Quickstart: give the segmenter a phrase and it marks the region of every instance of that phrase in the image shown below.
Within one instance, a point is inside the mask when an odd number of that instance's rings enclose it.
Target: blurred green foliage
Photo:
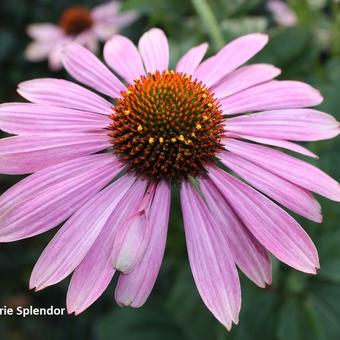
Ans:
[[[229,334],[214,319],[204,306],[197,293],[188,266],[177,191],[175,191],[166,255],[155,289],[146,305],[139,310],[121,309],[113,303],[114,282],[100,300],[81,316],[15,318],[0,316],[0,339],[100,339],[136,340],[171,339],[190,340],[225,339],[250,340],[254,339],[277,340],[340,340],[340,212],[335,203],[322,199],[324,223],[319,225],[299,219],[316,243],[320,252],[321,268],[319,275],[314,277],[297,272],[275,261],[273,285],[265,289],[259,289],[242,276],[243,305],[239,324]],[[279,27],[273,20],[263,0],[209,0],[208,4],[212,12],[212,20],[217,23],[220,36],[226,42],[239,35],[256,31],[265,31],[272,37],[269,45],[254,59],[259,62],[273,63],[282,68],[282,79],[298,79],[310,82],[321,90],[326,99],[320,108],[340,118],[340,2],[328,0],[292,0],[288,2],[298,16],[298,23],[293,27]],[[41,77],[68,77],[62,72],[52,74],[45,63],[32,64],[24,60],[23,52],[29,40],[25,33],[26,26],[32,22],[55,22],[66,7],[76,4],[92,6],[101,2],[93,0],[1,0],[0,5],[0,102],[20,100],[15,91],[17,83],[27,79]],[[181,0],[127,0],[123,2],[124,9],[138,9],[141,13],[139,20],[123,32],[135,41],[148,27],[157,26],[163,28],[170,38],[172,64],[192,45],[205,41],[213,43],[209,53],[213,53],[219,43],[207,22],[205,16],[196,5],[197,1]],[[67,286],[66,282],[37,293],[29,292],[28,285],[30,270],[55,230],[38,237],[10,244],[0,244],[0,264],[1,274],[0,305],[23,305],[64,307]],[[307,145],[322,158],[315,163],[336,178],[340,177],[340,141],[339,139]],[[20,178],[0,176],[0,191],[4,191]]]

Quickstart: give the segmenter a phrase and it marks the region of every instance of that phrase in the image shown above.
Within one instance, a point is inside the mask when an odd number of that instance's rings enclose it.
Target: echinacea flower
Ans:
[[[267,8],[271,13],[272,14],[274,19],[279,25],[288,27],[296,25],[298,20],[297,19],[296,15],[293,10],[288,4],[283,1],[279,0],[271,0],[267,1]]]
[[[57,25],[50,23],[38,23],[32,24],[27,27],[27,33],[33,41],[28,46],[25,52],[25,57],[30,61],[37,62],[48,59],[49,67],[53,70],[58,70],[62,68],[61,55],[62,46],[66,43],[73,41],[78,43],[86,47],[95,53],[98,51],[99,41],[106,41],[119,31],[133,22],[137,17],[137,11],[130,11],[119,13],[121,5],[119,1],[115,0],[97,6],[92,9],[82,6],[76,6],[67,8],[62,14]]]
[[[155,28],[143,34],[137,48],[127,37],[115,35],[105,44],[104,57],[112,72],[87,49],[75,43],[68,44],[63,51],[63,66],[79,82],[103,94],[105,98],[73,82],[57,79],[37,79],[20,83],[18,92],[31,103],[4,103],[0,109],[0,129],[17,135],[0,140],[0,172],[6,174],[32,174],[4,193],[0,199],[0,242],[8,242],[30,237],[51,229],[66,221],[43,252],[32,272],[30,287],[39,290],[57,283],[72,274],[67,296],[67,312],[79,314],[91,305],[106,289],[116,271],[120,272],[115,294],[117,304],[138,307],[144,304],[154,286],[161,264],[165,247],[171,197],[171,185],[176,182],[180,187],[180,195],[189,260],[197,288],[204,302],[217,319],[228,329],[237,322],[241,303],[240,286],[237,267],[261,288],[271,284],[271,253],[281,261],[303,272],[315,274],[319,264],[317,250],[305,231],[279,204],[315,222],[321,222],[320,206],[311,192],[340,201],[340,188],[338,183],[316,167],[283,152],[275,147],[315,157],[313,153],[293,141],[312,141],[332,138],[339,134],[339,123],[328,114],[309,108],[320,103],[322,98],[318,91],[303,82],[272,80],[281,72],[276,67],[266,64],[243,65],[264,47],[268,39],[265,34],[249,34],[231,42],[215,55],[201,62],[209,46],[205,43],[189,50],[178,62],[174,69],[169,69],[169,50],[167,38],[161,30]]]

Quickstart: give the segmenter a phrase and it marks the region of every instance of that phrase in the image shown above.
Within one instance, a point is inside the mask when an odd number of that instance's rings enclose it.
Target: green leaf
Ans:
[[[138,310],[130,308],[126,308],[118,309],[100,319],[95,326],[96,339],[101,340],[111,339],[134,340],[171,340],[176,339],[183,340],[187,340],[187,339],[170,315],[163,310],[162,307],[157,305],[158,306],[145,306]]]
[[[288,339],[293,340],[300,340],[304,338],[311,340],[316,340],[321,339],[320,337],[321,331],[318,324],[316,316],[312,308],[306,304],[305,304],[303,300],[295,298],[289,298],[283,305],[280,310],[279,325],[278,323],[277,335],[280,340],[284,340]]]

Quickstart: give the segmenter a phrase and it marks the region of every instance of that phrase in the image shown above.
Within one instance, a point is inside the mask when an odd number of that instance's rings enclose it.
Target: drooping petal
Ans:
[[[23,174],[32,173],[48,167],[74,158],[92,154],[110,147],[110,140],[104,131],[103,133],[79,133],[39,135],[29,135],[17,136],[0,139],[0,173],[7,174]]]
[[[313,221],[320,223],[322,220],[320,205],[310,192],[261,167],[242,158],[230,152],[223,152],[219,154],[219,156],[224,164],[242,177],[246,181],[254,187],[261,191],[268,196],[272,198],[284,206],[301,215]]]
[[[124,273],[129,273],[135,269],[143,257],[148,246],[151,235],[151,227],[145,212],[142,211],[129,218],[121,232],[117,237],[114,244],[112,257],[114,268]]]
[[[176,72],[179,72],[187,74],[193,75],[203,58],[206,53],[208,48],[208,44],[207,43],[203,43],[203,44],[196,46],[192,48],[185,54],[184,54],[178,62],[176,66]]]
[[[222,112],[227,115],[256,111],[282,109],[300,108],[314,106],[320,104],[323,99],[319,92],[308,84],[297,81],[280,81],[274,80],[252,87],[233,95],[220,100]]]
[[[30,288],[35,288],[39,290],[59,282],[69,275],[81,262],[91,248],[107,221],[125,193],[133,183],[133,178],[127,180],[123,177],[106,188],[94,196],[73,215],[61,228],[50,242],[41,255],[34,268],[30,280]]]
[[[272,65],[266,64],[255,64],[244,66],[236,70],[228,75],[222,80],[214,86],[213,91],[217,98],[221,98],[229,96],[248,88],[271,80],[280,74],[281,70],[276,67]]]
[[[194,74],[194,77],[202,81],[206,86],[210,87],[216,84],[220,80],[246,62],[261,50],[265,46],[268,41],[268,37],[263,34],[255,33],[243,36],[234,40],[228,44],[214,56],[206,60],[199,66]]]
[[[19,84],[18,89],[19,94],[28,100],[34,103],[63,107],[108,115],[112,114],[112,104],[107,101],[103,98],[79,85],[72,82],[60,79],[46,78],[42,78],[23,82]]]
[[[315,274],[319,264],[317,251],[312,241],[303,229],[289,214],[263,195],[222,170],[212,166],[209,170],[209,176],[238,215],[250,231],[259,241],[265,248],[281,261],[303,272]]]
[[[136,205],[136,208],[133,212],[121,227],[119,233],[114,241],[112,256],[113,266],[118,270],[124,273],[130,273],[136,268],[144,256],[150,241],[152,230],[152,226],[149,217],[150,207],[154,198],[156,188],[156,184],[151,184],[146,192],[140,205]]]
[[[282,152],[268,147],[253,144],[231,139],[227,139],[223,142],[226,148],[226,149],[270,171],[283,178],[304,188],[336,201],[340,201],[340,186],[338,182],[316,167],[304,161],[297,159]]]
[[[282,148],[296,152],[312,158],[319,158],[316,154],[312,152],[308,149],[299,144],[284,140],[273,139],[269,138],[257,137],[247,135],[239,133],[230,132],[226,132],[224,136],[232,138],[244,139],[258,143],[277,147]]]
[[[163,181],[158,183],[150,209],[149,216],[149,220],[152,230],[150,241],[147,249],[143,258],[137,267],[130,274],[121,274],[118,281],[115,293],[115,299],[119,305],[127,306],[131,306],[136,308],[142,306],[146,301],[151,292],[156,281],[163,257],[165,248],[168,225],[170,209],[171,193],[171,189],[169,184]]]
[[[181,202],[189,260],[194,279],[198,290],[205,304],[217,319],[229,330],[233,322],[237,324],[241,301],[240,285],[238,276],[233,257],[230,252],[227,241],[216,224],[212,215],[207,208],[204,202],[193,187],[188,182],[183,182],[181,186]]]
[[[121,91],[125,90],[125,86],[120,81],[93,53],[79,44],[75,43],[69,43],[63,48],[62,57],[63,64],[65,68],[75,79],[84,84],[113,98],[119,97]]]
[[[104,58],[106,62],[109,66],[129,83],[133,83],[134,80],[145,74],[145,72],[142,60],[137,48],[132,41],[125,37],[120,35],[114,35],[110,40],[106,42],[104,49]]]
[[[138,47],[144,63],[147,72],[163,71],[167,69],[169,64],[169,50],[168,41],[166,36],[163,31],[157,28],[154,28],[143,34],[139,41]]]
[[[229,242],[230,249],[234,257],[236,263],[247,276],[260,287],[264,287],[268,284],[271,284],[272,277],[271,270],[271,262],[266,250],[248,230],[234,212],[210,179],[202,179],[200,182],[203,195],[214,218],[224,236]]]
[[[97,155],[87,156],[56,165],[40,171],[26,178],[15,185],[3,194],[0,198],[0,242],[9,242],[33,236],[44,232],[56,226],[65,220],[81,207],[90,198],[104,187],[120,170],[122,166],[113,155],[107,154],[99,154]]]
[[[8,103],[0,105],[0,129],[7,132],[15,134],[30,134],[61,133],[94,131],[105,128],[110,124],[110,119],[106,116],[83,111],[32,103]]]
[[[332,138],[338,135],[340,131],[339,124],[334,117],[326,113],[311,109],[288,109],[286,110],[268,111],[262,112],[230,118],[226,120],[226,128],[228,131],[257,137],[301,141],[314,141]]]
[[[100,234],[89,251],[86,256],[80,264],[75,270],[71,280],[67,295],[67,308],[69,313],[75,312],[76,316],[86,309],[99,298],[106,289],[114,274],[115,270],[112,265],[112,250],[114,239],[120,231],[120,227],[130,215],[134,209],[136,204],[139,204],[143,197],[145,190],[145,181],[136,180],[121,200],[105,224]]]

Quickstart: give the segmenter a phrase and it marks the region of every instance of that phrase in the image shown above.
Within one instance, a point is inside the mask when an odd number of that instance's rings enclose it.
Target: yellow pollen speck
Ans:
[[[141,132],[142,130],[143,132],[143,128],[142,125],[140,125],[137,127],[137,131]]]
[[[130,110],[126,110],[123,112],[127,115],[131,114],[130,113]]]
[[[176,72],[173,70],[171,70],[170,73],[173,74]]]
[[[192,77],[190,75],[186,74],[185,74],[184,78],[186,79],[190,79]]]
[[[126,93],[128,95],[130,95],[132,92],[129,90],[127,90]]]
[[[178,138],[179,140],[183,142],[184,141],[185,141],[183,134],[182,136],[181,134]]]
[[[186,142],[185,140],[185,144],[188,145],[192,143],[192,142],[189,138]]]
[[[202,95],[202,99],[203,97],[204,99],[207,98],[207,94],[203,93]]]
[[[155,138],[151,137],[149,139],[149,144],[153,144],[154,143],[154,139]]]
[[[204,115],[203,118],[204,121],[206,121],[210,118],[208,116]]]
[[[212,103],[208,103],[207,106],[211,108],[213,105]]]
[[[197,123],[196,126],[197,131],[198,130],[202,128],[201,124]]]
[[[175,143],[177,140],[176,138],[171,138],[171,142]]]
[[[161,144],[164,142],[164,139],[161,137],[160,136],[159,141]]]
[[[196,136],[195,132],[192,132],[191,135],[192,137],[196,137]]]

